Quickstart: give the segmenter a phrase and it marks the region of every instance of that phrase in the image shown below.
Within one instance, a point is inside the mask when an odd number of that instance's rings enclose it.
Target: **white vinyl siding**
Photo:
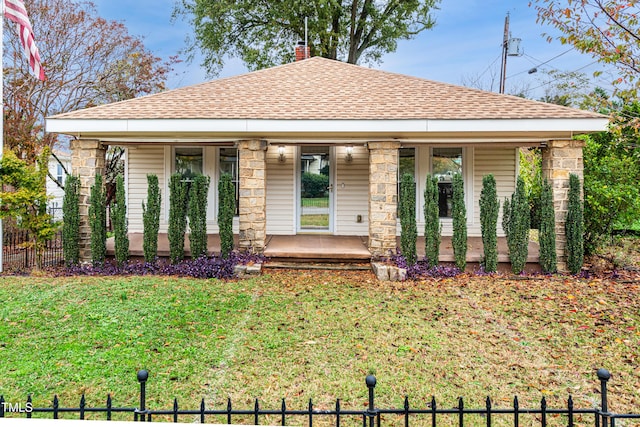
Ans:
[[[266,173],[267,179],[266,210],[266,228],[267,234],[284,235],[292,235],[296,234],[295,206],[296,196],[296,179],[294,173],[294,165],[297,160],[295,147],[291,146],[284,147],[284,162],[279,162],[278,146],[272,145],[267,152],[267,169]]]
[[[484,175],[493,174],[495,178],[498,197],[501,206],[498,221],[498,236],[505,236],[502,227],[502,206],[506,197],[510,197],[515,190],[515,186],[517,166],[517,156],[518,150],[515,148],[475,148],[474,198],[474,226],[468,230],[469,236],[481,236],[480,215],[479,201],[482,188],[482,180]]]
[[[165,203],[168,199],[166,189],[164,151],[164,146],[142,146],[135,148],[131,147],[127,149],[126,161],[126,165],[128,173],[127,188],[127,200],[128,226],[129,232],[136,233],[143,233],[142,202],[146,204],[148,187],[147,182],[147,174],[154,174],[158,177],[161,196],[161,212],[165,211]],[[165,216],[161,213],[160,222],[160,232],[166,232],[167,226]]]
[[[368,150],[362,146],[353,146],[352,160],[348,162],[346,158],[347,154],[346,147],[340,146],[335,149],[336,178],[334,186],[336,204],[335,211],[335,235],[344,235],[366,236],[369,232],[368,228],[369,172],[369,161]],[[360,214],[362,222],[358,223],[357,219]]]

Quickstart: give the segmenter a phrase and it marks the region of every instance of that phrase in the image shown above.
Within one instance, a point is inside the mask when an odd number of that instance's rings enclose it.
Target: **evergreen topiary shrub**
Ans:
[[[116,178],[116,186],[115,199],[112,205],[112,222],[114,230],[115,258],[118,265],[121,265],[127,262],[129,257],[129,243],[126,210],[126,201],[124,183],[124,179],[122,175],[118,175]]]
[[[193,260],[208,255],[207,239],[206,216],[210,178],[199,174],[194,177],[189,190],[188,214],[190,230],[190,240],[191,256]]]
[[[90,190],[89,209],[89,220],[91,231],[91,238],[90,243],[92,262],[95,267],[104,264],[106,256],[106,201],[104,192],[102,175],[97,174],[93,185]]]
[[[221,175],[218,188],[218,197],[219,201],[218,212],[218,222],[221,244],[221,256],[226,259],[230,255],[233,250],[234,245],[233,226],[233,219],[235,211],[235,189],[233,184],[231,175],[225,173]]]
[[[168,235],[170,250],[170,260],[173,265],[184,259],[184,248],[187,219],[188,189],[188,182],[183,180],[182,174],[176,173],[170,177],[169,214]]]
[[[539,240],[540,250],[540,262],[541,270],[546,273],[555,273],[557,269],[556,238],[555,221],[555,211],[553,197],[553,188],[545,178],[542,185],[539,204],[540,210]]]
[[[153,174],[148,174],[147,177],[148,188],[147,193],[147,205],[142,201],[143,219],[143,249],[145,262],[150,263],[154,262],[157,258],[158,237],[161,208],[161,196],[159,186],[158,177]]]
[[[566,237],[567,266],[571,274],[576,274],[581,271],[584,259],[584,220],[583,207],[580,194],[581,190],[581,186],[579,176],[570,173],[568,209],[565,227]]]
[[[428,175],[426,181],[424,196],[425,237],[425,256],[428,267],[434,267],[438,265],[439,259],[439,249],[441,238],[441,226],[439,216],[439,208],[438,203],[439,199],[438,178]]]
[[[79,263],[79,229],[80,225],[79,202],[79,190],[80,182],[78,176],[68,175],[66,181],[63,202],[63,218],[62,237],[63,251],[65,263],[68,267]]]
[[[417,237],[416,208],[416,192],[414,178],[411,174],[404,174],[401,179],[400,190],[400,204],[399,209],[401,228],[401,251],[408,265],[412,265],[416,263],[417,259],[416,247]]]
[[[481,228],[484,256],[483,267],[486,272],[496,272],[498,262],[497,239],[497,227],[500,203],[498,199],[494,175],[491,174],[483,176],[482,189],[479,202],[480,206],[480,214]]]
[[[510,199],[505,200],[503,216],[503,228],[506,234],[510,260],[513,274],[520,274],[524,269],[528,255],[528,246],[530,223],[530,210],[524,182],[522,178],[518,177],[517,181],[516,190]]]
[[[466,209],[464,201],[464,182],[461,174],[457,173],[453,177],[452,189],[453,189],[452,211],[453,231],[452,243],[455,261],[456,266],[463,272],[466,267],[467,241],[467,226]]]

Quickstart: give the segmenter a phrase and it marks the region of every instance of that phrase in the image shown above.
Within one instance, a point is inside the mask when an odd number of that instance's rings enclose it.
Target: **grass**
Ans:
[[[413,406],[423,406],[435,394],[441,407],[454,407],[458,396],[466,396],[465,407],[482,407],[487,394],[494,398],[494,406],[507,407],[517,393],[522,407],[538,406],[543,395],[552,407],[564,406],[570,392],[577,407],[591,408],[599,400],[596,368],[611,369],[610,410],[640,413],[640,312],[639,283],[561,278],[514,280],[482,277],[381,284],[367,273],[307,272],[284,271],[245,281],[192,280],[155,277],[98,278],[0,277],[0,393],[9,401],[21,400],[30,392],[37,406],[49,405],[54,392],[59,394],[62,406],[75,406],[84,392],[90,405],[103,405],[107,393],[113,393],[115,406],[137,406],[136,370],[145,368],[151,371],[147,389],[149,407],[169,409],[175,396],[183,407],[197,408],[202,397],[209,407],[223,408],[230,396],[236,408],[253,408],[253,398],[260,397],[262,408],[279,408],[281,398],[286,398],[288,407],[304,409],[311,397],[316,407],[333,408],[336,398],[342,398],[342,408],[363,408],[366,401],[365,375],[373,373],[378,377],[377,402],[380,407],[401,406],[405,394],[409,396]]]
[[[300,216],[300,223],[301,227],[329,227],[329,214],[305,214]]]

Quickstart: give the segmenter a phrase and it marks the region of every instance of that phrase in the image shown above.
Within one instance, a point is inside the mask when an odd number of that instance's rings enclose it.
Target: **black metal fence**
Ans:
[[[230,424],[249,423],[256,425],[266,422],[277,423],[283,426],[292,424],[299,425],[304,420],[309,427],[320,421],[324,425],[358,425],[373,427],[387,425],[419,426],[457,425],[461,427],[469,424],[491,426],[497,424],[519,427],[521,423],[529,425],[538,424],[544,427],[552,425],[593,425],[597,427],[615,427],[618,420],[630,420],[635,425],[640,424],[640,414],[616,414],[608,411],[607,383],[612,375],[606,370],[601,368],[597,373],[600,383],[601,402],[599,407],[589,408],[575,408],[571,397],[568,398],[566,408],[549,408],[543,396],[539,408],[528,409],[520,407],[516,396],[512,408],[495,408],[488,397],[484,408],[466,408],[463,398],[459,398],[455,408],[441,408],[433,397],[425,409],[413,408],[405,396],[403,408],[387,409],[377,408],[375,402],[376,377],[366,376],[366,385],[368,389],[368,406],[364,409],[343,409],[338,399],[334,410],[317,409],[310,400],[307,408],[299,410],[288,409],[284,398],[279,409],[262,409],[257,398],[252,409],[234,409],[230,399],[224,409],[207,408],[203,398],[198,409],[182,409],[175,398],[171,409],[157,410],[147,408],[146,397],[146,384],[149,373],[145,370],[138,371],[137,377],[140,384],[139,407],[115,407],[109,395],[105,407],[88,407],[83,393],[78,407],[61,407],[57,395],[53,398],[52,407],[35,408],[29,395],[25,404],[8,403],[0,395],[0,418],[17,413],[30,419],[35,414],[47,414],[48,418],[58,419],[63,414],[69,413],[78,414],[79,419],[84,419],[88,413],[101,413],[109,421],[116,413],[129,413],[135,421],[158,421],[158,416],[175,422],[184,421],[187,416],[194,417],[202,423],[214,421]]]
[[[36,264],[36,256],[35,249],[28,244],[30,240],[29,234],[25,231],[7,227],[3,231],[3,240],[2,255],[3,271],[16,272],[32,269]],[[52,240],[47,241],[42,256],[42,265],[46,267],[60,265],[64,260],[62,244],[62,235],[59,231]]]

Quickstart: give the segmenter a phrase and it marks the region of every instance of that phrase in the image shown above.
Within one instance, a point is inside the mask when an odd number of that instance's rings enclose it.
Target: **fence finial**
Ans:
[[[137,378],[139,382],[146,382],[148,378],[149,374],[150,373],[146,370],[144,369],[137,371]]]

